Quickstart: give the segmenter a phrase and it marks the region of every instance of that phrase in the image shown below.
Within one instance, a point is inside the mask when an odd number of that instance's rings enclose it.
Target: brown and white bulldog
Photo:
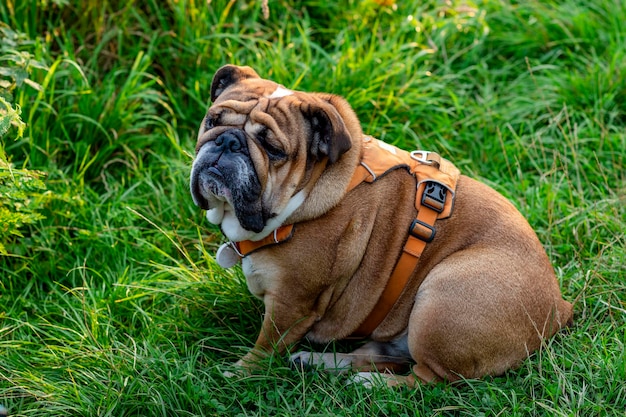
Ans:
[[[261,355],[284,350],[305,337],[314,343],[340,340],[359,333],[370,341],[348,354],[299,352],[292,355],[290,361],[301,366],[320,365],[334,369],[355,369],[365,379],[378,375],[373,371],[398,371],[413,364],[410,376],[378,374],[390,384],[454,380],[500,374],[518,364],[561,328],[572,321],[572,305],[563,300],[550,262],[534,231],[513,205],[490,187],[462,175],[448,162],[423,156],[428,153],[409,154],[364,135],[355,113],[343,98],[329,94],[293,91],[259,76],[251,67],[224,66],[215,73],[211,89],[212,104],[201,125],[191,175],[191,194],[196,205],[207,211],[207,220],[219,226],[230,242],[222,247],[216,260],[227,267],[241,259],[249,290],[264,301],[265,311],[262,328],[253,349],[236,364],[250,370]],[[442,198],[436,212],[425,201],[425,195]],[[412,157],[416,164],[386,160],[385,154],[393,158]],[[383,159],[384,169],[376,168],[369,159]],[[418,252],[408,249],[411,240],[422,246]],[[423,183],[436,187],[434,194],[424,190]],[[429,212],[435,213],[428,222],[418,220]],[[411,259],[400,273],[403,256]],[[377,157],[369,155],[375,146]]]

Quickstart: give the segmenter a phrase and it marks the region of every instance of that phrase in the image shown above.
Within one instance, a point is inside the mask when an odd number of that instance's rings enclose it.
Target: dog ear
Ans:
[[[303,109],[304,116],[310,122],[310,133],[309,152],[311,156],[318,160],[328,157],[328,162],[331,164],[336,162],[342,154],[351,148],[351,137],[342,118],[333,105],[324,103],[319,104],[312,104]]]
[[[225,65],[216,72],[213,78],[211,88],[211,101],[214,102],[221,93],[228,87],[244,79],[255,78],[260,78],[258,74],[250,67],[246,66]]]

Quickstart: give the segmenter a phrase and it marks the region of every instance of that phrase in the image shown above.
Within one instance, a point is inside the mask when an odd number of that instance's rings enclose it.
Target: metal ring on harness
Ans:
[[[415,150],[410,152],[410,156],[415,160],[421,163],[426,165],[430,165],[438,169],[441,161],[440,157],[437,153],[428,151],[420,150]]]

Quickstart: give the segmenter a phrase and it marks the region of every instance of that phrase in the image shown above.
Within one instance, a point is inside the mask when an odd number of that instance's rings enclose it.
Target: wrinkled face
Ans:
[[[331,143],[334,136],[332,122],[326,112],[318,109],[326,105],[320,98],[304,93],[290,91],[273,82],[261,79],[251,69],[229,66],[221,77],[219,70],[214,79],[212,90],[213,103],[200,127],[190,182],[193,201],[201,208],[207,210],[207,217],[210,222],[221,226],[223,232],[231,240],[261,239],[283,223],[306,200],[307,184],[315,170],[335,159]]]

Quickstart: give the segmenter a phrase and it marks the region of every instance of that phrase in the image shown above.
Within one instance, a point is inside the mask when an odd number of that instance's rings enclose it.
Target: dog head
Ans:
[[[207,211],[207,217],[210,222],[220,226],[224,234],[231,240],[258,240],[266,236],[282,224],[295,212],[307,204],[322,206],[332,205],[333,195],[340,193],[330,181],[320,181],[325,171],[336,165],[348,164],[344,171],[353,171],[354,158],[343,158],[354,145],[353,137],[360,136],[360,125],[346,101],[334,95],[292,91],[274,82],[263,79],[251,68],[228,65],[219,69],[213,79],[211,90],[212,105],[201,123],[190,180],[191,194],[196,205]],[[330,197],[322,197],[321,189],[316,193],[324,202],[306,202],[316,185],[324,188]],[[339,181],[337,186],[341,189],[343,182]]]

